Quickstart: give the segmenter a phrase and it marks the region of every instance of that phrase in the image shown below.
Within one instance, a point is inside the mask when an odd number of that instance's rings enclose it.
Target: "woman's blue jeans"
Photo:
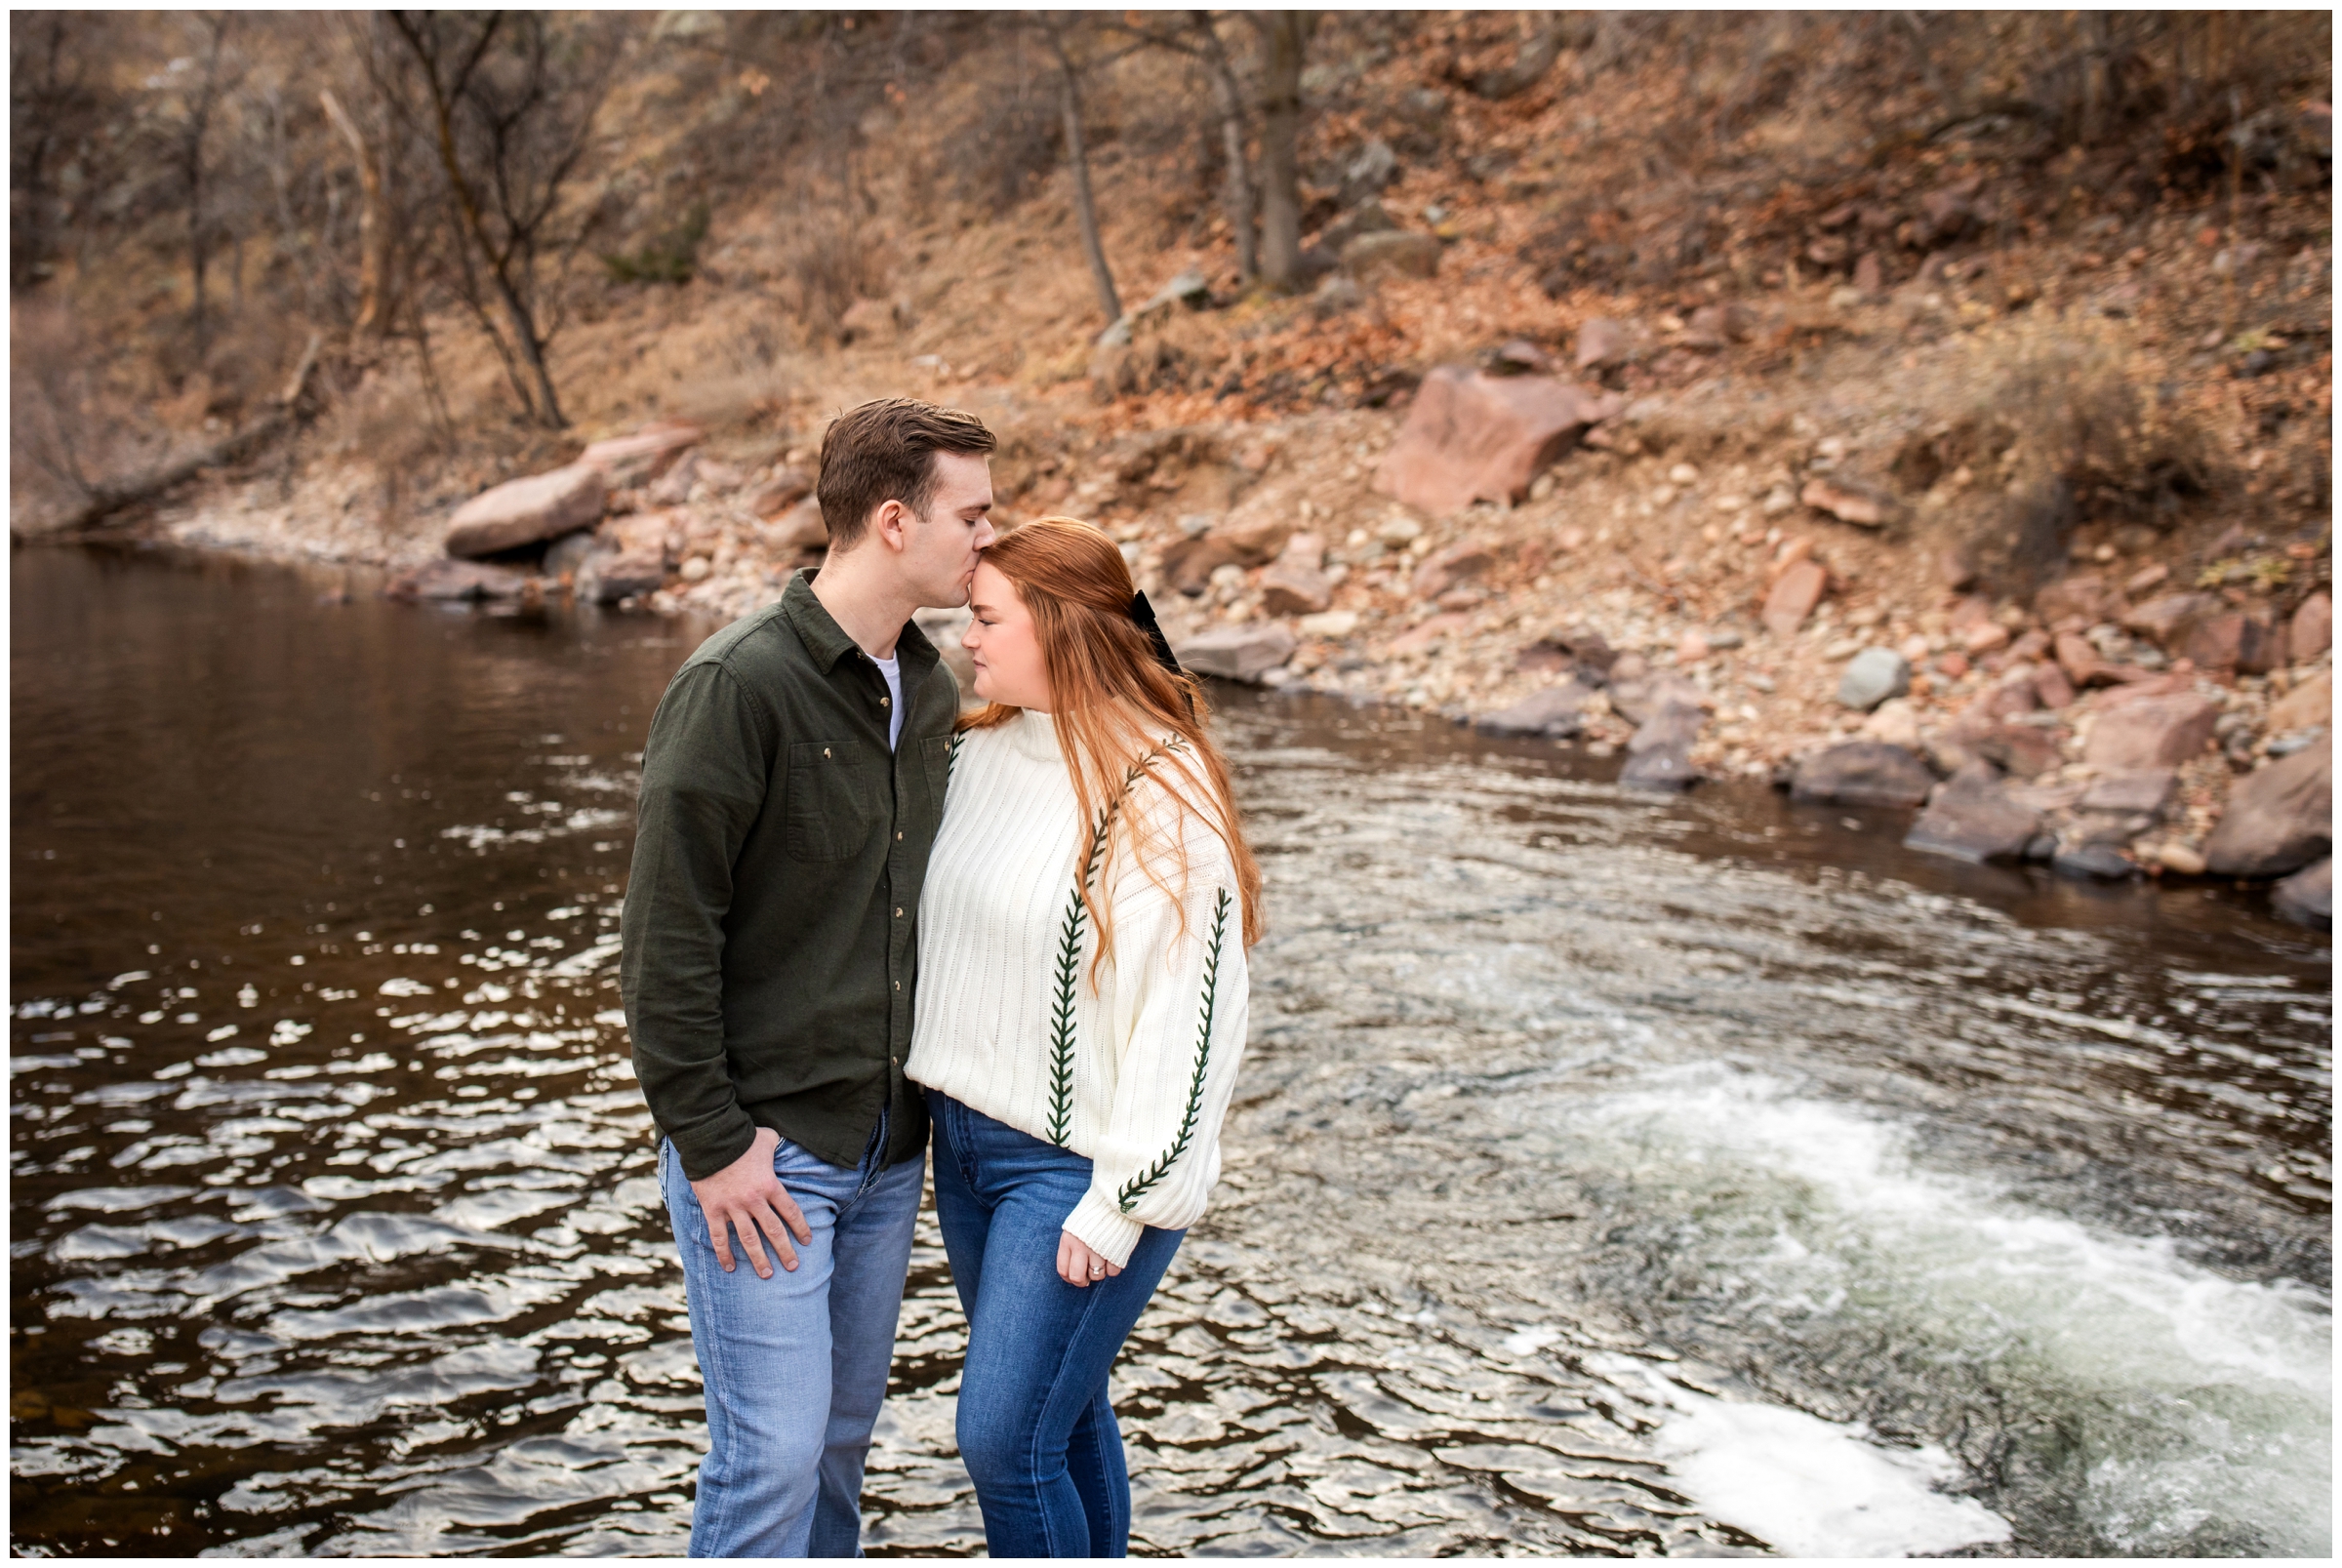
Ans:
[[[1117,1557],[1126,1555],[1130,1517],[1129,1487],[1120,1435],[1108,1396],[1110,1367],[1180,1245],[1184,1232],[1148,1227],[1119,1275],[1077,1288],[1059,1277],[1055,1265],[1063,1224],[1091,1185],[1091,1161],[995,1121],[930,1090],[937,1212],[953,1278],[969,1322],[969,1340],[956,1408],[960,1453],[976,1488],[991,1557]]]

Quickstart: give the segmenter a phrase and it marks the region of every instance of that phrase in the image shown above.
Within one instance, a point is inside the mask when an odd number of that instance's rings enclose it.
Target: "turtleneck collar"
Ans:
[[[1019,752],[1035,761],[1063,761],[1052,714],[1032,709],[1022,709],[1017,720],[1006,728],[1013,744]]]

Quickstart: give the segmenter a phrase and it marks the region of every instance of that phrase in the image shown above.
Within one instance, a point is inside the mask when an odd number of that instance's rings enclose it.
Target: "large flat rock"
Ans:
[[[1402,502],[1439,516],[1456,512],[1477,500],[1505,503],[1521,501],[1537,473],[1563,451],[1585,426],[1615,415],[1625,405],[1617,395],[1592,392],[1568,381],[1547,376],[1492,377],[1452,364],[1434,369],[1422,382],[1398,438],[1377,470],[1376,487]]]
[[[449,556],[474,559],[538,543],[591,525],[600,520],[606,497],[606,482],[602,468],[584,462],[500,484],[464,503],[451,518],[444,545]]]
[[[1856,741],[1824,747],[1799,761],[1790,790],[1792,800],[1858,805],[1917,806],[1923,802],[1936,783],[1933,773],[1920,758],[1905,747],[1877,741]]]
[[[2291,871],[2326,855],[2330,849],[2332,813],[2331,781],[2332,747],[2330,738],[2260,768],[2232,788],[2226,811],[2203,849],[2208,869],[2217,875],[2251,877],[2275,876]]]
[[[1280,623],[1259,623],[1210,628],[1176,643],[1174,651],[1182,665],[1191,672],[1257,683],[1268,671],[1284,664],[1299,644],[1294,633]]]
[[[1973,862],[2021,858],[2040,827],[2040,813],[2015,800],[1988,765],[1972,764],[1936,787],[1923,812],[1904,840],[1906,847]]]

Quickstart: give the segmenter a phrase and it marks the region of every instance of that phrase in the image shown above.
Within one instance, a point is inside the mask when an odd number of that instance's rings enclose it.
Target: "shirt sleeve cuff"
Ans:
[[[1109,1200],[1094,1190],[1086,1193],[1065,1223],[1064,1228],[1118,1268],[1126,1265],[1145,1227],[1138,1222],[1122,1214]]]

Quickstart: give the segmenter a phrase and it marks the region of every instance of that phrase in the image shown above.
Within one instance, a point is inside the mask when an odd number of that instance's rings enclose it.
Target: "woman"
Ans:
[[[908,1075],[926,1089],[934,1124],[936,1208],[970,1329],[956,1426],[994,1556],[1124,1556],[1130,1490],[1107,1384],[1111,1363],[1219,1176],[1218,1135],[1246,1037],[1246,947],[1260,937],[1260,873],[1234,816],[1227,763],[1206,733],[1202,692],[1172,661],[1114,543],[1081,522],[1053,517],[1030,523],[990,547],[974,580],[967,646],[985,708],[961,718],[950,755],[949,792],[920,905],[918,1007]]]

